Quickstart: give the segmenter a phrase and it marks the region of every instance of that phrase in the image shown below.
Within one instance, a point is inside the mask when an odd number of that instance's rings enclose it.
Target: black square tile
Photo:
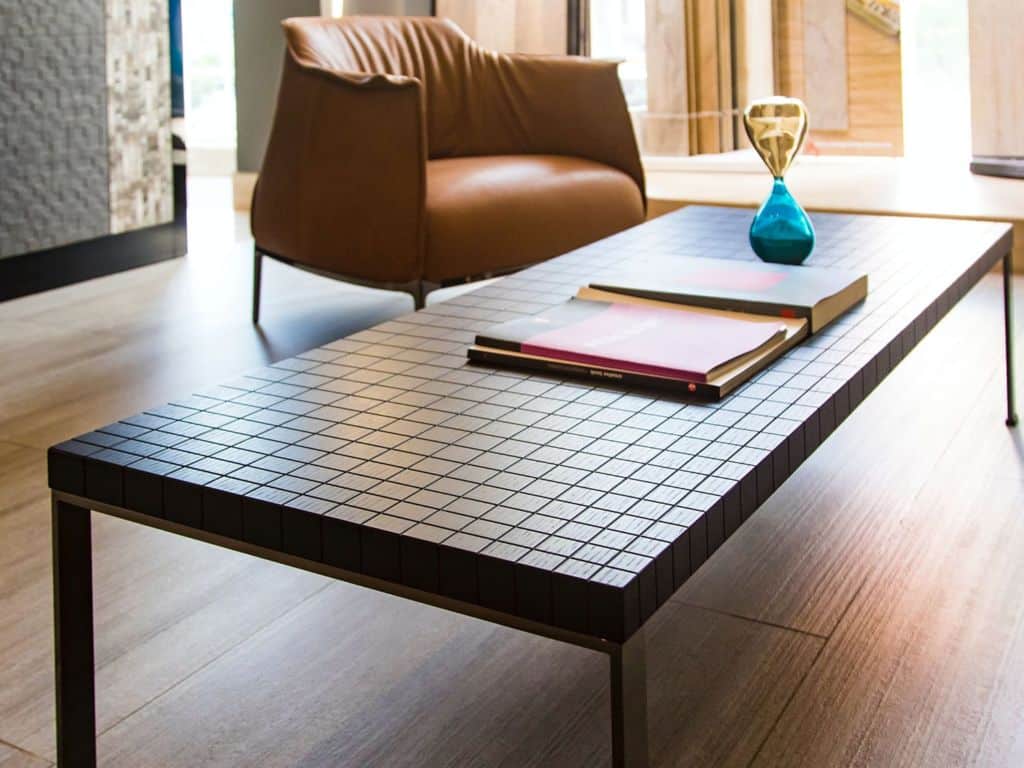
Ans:
[[[332,502],[308,496],[298,496],[282,505],[282,545],[285,552],[309,560],[318,562],[322,561],[322,547],[321,522],[324,515],[337,505]]]
[[[818,411],[814,411],[807,419],[804,423],[804,439],[805,457],[810,455],[817,449],[820,444],[821,439],[820,432],[820,415]]]
[[[477,565],[478,556],[474,552],[442,544],[438,546],[439,560],[439,590],[441,594],[454,599],[472,603],[479,603],[479,595]]]
[[[516,597],[516,613],[521,617],[544,623],[552,622],[552,586],[551,571],[547,569],[526,565],[520,562],[515,565],[514,573]]]
[[[554,624],[565,629],[582,633],[587,631],[589,619],[588,612],[588,580],[599,571],[601,566],[595,564],[570,559],[561,564],[550,576],[552,619]]]
[[[782,441],[771,453],[772,469],[772,481],[777,489],[787,479],[790,473],[789,456],[789,449],[786,441]]]
[[[164,518],[194,528],[202,528],[203,518],[202,498],[204,485],[215,479],[215,476],[196,470],[181,468],[163,478]]]
[[[514,560],[490,556],[486,553],[478,557],[477,563],[479,599],[481,605],[510,614],[515,614],[515,589]],[[526,550],[522,548],[498,543],[496,547],[510,547],[513,551],[512,556],[525,554]]]
[[[290,494],[270,489],[261,488],[256,491],[243,497],[242,505],[243,521],[243,536],[245,541],[260,546],[273,549],[280,549],[282,544],[282,503],[290,498]]]
[[[403,583],[411,587],[434,593],[439,592],[440,575],[439,554],[438,545],[432,541],[405,536],[401,538],[400,547],[401,571]]]
[[[597,573],[588,584],[589,632],[593,635],[617,642],[622,642],[629,638],[640,625],[639,579],[634,575],[619,571],[615,571],[606,567]]]
[[[750,517],[760,504],[758,496],[758,472],[755,470],[745,474],[740,483],[740,491],[741,513],[743,521]]]
[[[761,461],[756,467],[757,501],[758,506],[762,505],[774,491],[776,487],[774,481],[773,472],[774,460],[770,453],[766,458]]]
[[[741,494],[741,487],[740,483],[735,483],[731,488],[722,498],[722,512],[724,528],[724,535],[726,538],[732,535],[739,527],[743,520]]]
[[[324,562],[339,568],[353,572],[362,572],[360,533],[361,523],[372,517],[373,513],[354,508],[338,507],[325,515],[322,521],[322,553]]]
[[[803,424],[787,437],[785,444],[788,452],[788,473],[791,474],[796,470],[803,461],[806,455],[805,450],[805,438]]]
[[[240,540],[243,538],[242,509],[242,497],[235,494],[213,488],[206,488],[203,492],[203,527],[208,531]]]
[[[47,452],[48,472],[48,482],[52,489],[79,495],[85,493],[85,479],[84,456],[96,452],[97,448],[83,444],[76,444],[70,442],[51,447]]]
[[[397,534],[387,531],[364,526],[360,531],[362,571],[370,576],[396,582],[401,582],[401,568],[400,539]]]
[[[672,546],[673,576],[674,589],[678,589],[689,577],[695,569],[691,561],[691,529],[686,529],[673,541]]]
[[[123,470],[121,466],[110,464],[87,457],[84,462],[85,494],[88,498],[118,506],[123,504]]]

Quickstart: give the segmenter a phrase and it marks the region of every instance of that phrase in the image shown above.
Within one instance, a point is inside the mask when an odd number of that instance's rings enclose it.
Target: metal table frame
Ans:
[[[648,765],[645,635],[642,627],[623,643],[601,640],[589,635],[565,630],[413,588],[298,557],[74,495],[56,491],[52,493],[52,515],[56,684],[57,763],[63,768],[91,767],[96,765],[96,740],[92,579],[91,510],[325,576],[602,653],[609,657],[613,761],[615,768],[638,768]]]

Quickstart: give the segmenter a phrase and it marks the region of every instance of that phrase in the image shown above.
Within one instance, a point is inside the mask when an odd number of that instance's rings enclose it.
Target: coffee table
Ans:
[[[90,509],[604,653],[610,658],[613,765],[647,765],[644,625],[647,620],[835,429],[982,275],[1003,259],[1009,425],[1016,422],[1013,400],[1009,226],[997,223],[836,215],[813,215],[819,243],[810,263],[863,269],[871,275],[869,299],[721,401],[710,405],[650,392],[468,365],[465,351],[480,328],[559,304],[589,280],[650,256],[753,258],[745,240],[750,211],[691,206],[478,289],[120,421],[50,448],[48,457],[53,516],[58,761],[69,768],[96,764]]]

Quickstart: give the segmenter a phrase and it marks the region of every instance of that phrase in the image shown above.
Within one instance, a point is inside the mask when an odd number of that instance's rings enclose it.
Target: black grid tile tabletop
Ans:
[[[563,301],[589,281],[648,258],[754,258],[746,242],[750,211],[691,206],[471,292],[119,421],[49,449],[49,485],[60,492],[593,637],[622,643],[730,536],[869,393],[969,288],[1010,250],[1010,227],[995,223],[833,215],[813,215],[819,243],[809,263],[864,270],[871,281],[867,301],[791,351],[728,397],[711,405],[657,393],[467,364],[466,351],[477,332],[495,323],[532,314]]]

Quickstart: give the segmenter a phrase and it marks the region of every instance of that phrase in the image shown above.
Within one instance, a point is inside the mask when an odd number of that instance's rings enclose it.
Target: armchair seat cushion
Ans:
[[[636,182],[624,172],[598,162],[570,156],[540,155],[495,155],[431,160],[427,164],[425,213],[426,235],[424,278],[437,283],[460,278],[507,271],[548,259],[642,222],[645,217],[644,199]]]

